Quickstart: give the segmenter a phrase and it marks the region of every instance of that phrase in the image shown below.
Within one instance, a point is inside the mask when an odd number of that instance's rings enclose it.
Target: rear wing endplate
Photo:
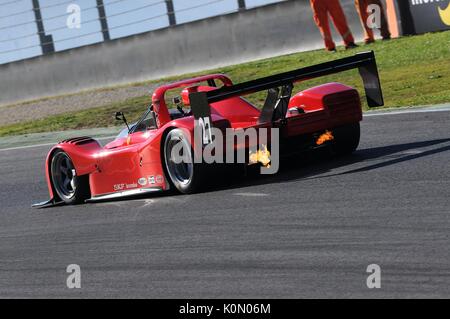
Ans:
[[[242,96],[261,91],[287,86],[291,86],[296,83],[320,77],[338,73],[354,69],[358,69],[363,81],[368,105],[370,108],[383,106],[384,102],[375,54],[372,50],[370,52],[357,53],[356,55],[295,70],[254,80],[230,86],[225,86],[219,89],[207,92],[198,92],[190,94],[191,108],[196,119],[210,117],[210,113],[209,104],[221,101],[238,96]]]

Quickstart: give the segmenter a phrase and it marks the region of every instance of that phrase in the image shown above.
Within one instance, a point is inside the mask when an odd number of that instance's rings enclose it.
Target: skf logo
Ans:
[[[450,4],[449,4],[446,9],[441,9],[439,6],[438,9],[442,22],[448,26],[450,26]]]

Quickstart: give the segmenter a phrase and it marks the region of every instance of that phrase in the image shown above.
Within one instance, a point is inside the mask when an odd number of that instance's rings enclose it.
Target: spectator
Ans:
[[[391,35],[389,29],[387,20],[385,15],[383,6],[380,0],[355,0],[355,5],[361,19],[362,24],[365,31],[365,43],[368,44],[375,42],[374,34],[372,26],[369,25],[369,16],[370,10],[369,5],[375,5],[379,6],[380,10],[380,21],[376,21],[382,25],[378,26],[383,40],[387,40],[391,39]]]
[[[346,49],[350,49],[358,46],[354,42],[354,38],[347,22],[345,15],[341,6],[339,0],[310,0],[312,9],[314,14],[314,19],[323,36],[326,48],[329,51],[336,51],[336,46],[333,40],[329,23],[329,17],[330,15],[336,28],[343,38]]]

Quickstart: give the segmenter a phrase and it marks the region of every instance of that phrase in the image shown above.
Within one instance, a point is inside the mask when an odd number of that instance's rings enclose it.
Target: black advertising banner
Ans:
[[[398,0],[397,4],[401,17],[401,23],[403,28],[404,34],[417,34],[445,30],[450,30],[450,0]]]

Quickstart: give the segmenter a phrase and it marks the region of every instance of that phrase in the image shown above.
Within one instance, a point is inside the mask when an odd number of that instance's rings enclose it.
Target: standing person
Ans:
[[[343,10],[340,4],[339,0],[310,0],[311,5],[314,15],[314,19],[323,36],[326,48],[329,51],[336,51],[336,46],[333,40],[329,23],[329,16],[331,16],[333,23],[343,38],[346,49],[350,49],[358,46],[354,42],[354,38],[348,24]]]
[[[355,0],[355,5],[361,19],[362,24],[365,31],[365,43],[368,44],[375,42],[374,34],[373,30],[369,24],[368,20],[369,18],[369,5],[375,5],[379,6],[380,10],[380,20],[382,20],[377,23],[381,23],[381,26],[378,26],[383,40],[387,40],[391,39],[391,35],[389,29],[387,20],[385,15],[383,6],[380,0]]]

